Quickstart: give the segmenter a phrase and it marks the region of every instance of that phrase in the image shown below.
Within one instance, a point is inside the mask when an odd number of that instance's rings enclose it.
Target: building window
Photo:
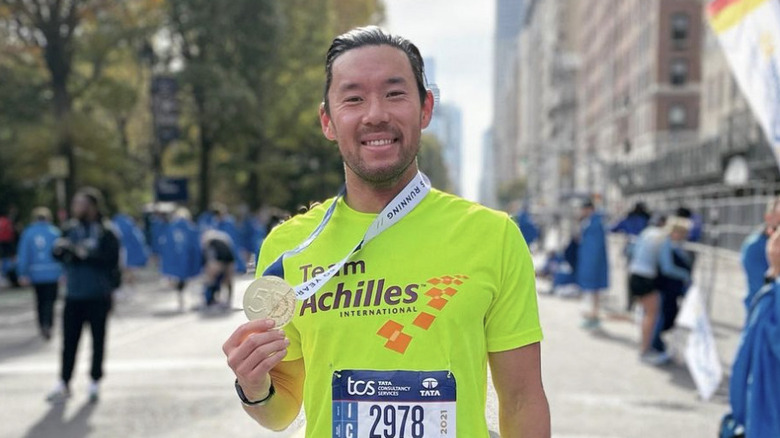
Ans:
[[[687,112],[685,107],[681,104],[674,104],[669,108],[668,115],[668,125],[670,130],[677,130],[685,128],[687,120]]]
[[[690,32],[690,19],[687,13],[676,13],[672,15],[671,22],[671,34],[672,40],[676,49],[680,49],[684,48]]]
[[[673,85],[683,85],[687,82],[688,66],[688,62],[684,59],[674,59],[670,65],[670,83]]]

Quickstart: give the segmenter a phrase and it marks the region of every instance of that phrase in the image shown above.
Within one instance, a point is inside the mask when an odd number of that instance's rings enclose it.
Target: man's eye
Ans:
[[[402,96],[406,94],[404,91],[391,91],[387,93],[388,97],[395,97]]]
[[[353,103],[362,101],[362,98],[358,96],[352,96],[344,99],[344,102]]]

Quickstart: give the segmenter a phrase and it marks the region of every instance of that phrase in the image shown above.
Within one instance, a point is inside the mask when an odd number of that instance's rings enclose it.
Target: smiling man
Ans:
[[[421,132],[431,121],[434,99],[425,87],[423,62],[419,50],[409,41],[368,26],[335,38],[326,57],[326,87],[320,117],[324,136],[337,143],[345,165],[345,193],[275,228],[262,245],[258,274],[277,260],[282,260],[285,281],[298,286],[333,272],[315,293],[299,298],[293,320],[281,330],[274,330],[274,321],[260,320],[241,325],[222,346],[236,377],[236,388],[248,414],[265,427],[276,430],[287,428],[303,406],[307,415],[306,437],[488,437],[485,413],[488,364],[499,396],[500,429],[503,437],[545,437],[550,435],[549,409],[541,381],[540,352],[541,330],[538,317],[533,268],[528,249],[515,223],[506,215],[431,188],[416,164]],[[316,236],[299,255],[279,257],[311,236]]]

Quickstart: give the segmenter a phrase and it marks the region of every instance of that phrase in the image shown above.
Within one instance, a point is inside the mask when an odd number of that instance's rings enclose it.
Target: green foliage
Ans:
[[[151,201],[154,174],[189,177],[196,207],[202,208],[213,198],[230,204],[273,205],[292,210],[335,194],[344,177],[337,147],[322,136],[317,115],[324,83],[323,58],[333,36],[354,26],[378,23],[384,16],[381,0],[143,0],[120,2],[109,0],[4,0],[0,5],[0,207],[15,203],[23,213],[39,202],[55,207],[55,181],[49,173],[49,158],[63,154],[71,160],[71,190],[86,183],[102,189],[111,207],[136,214],[141,203]],[[181,137],[168,145],[157,145],[153,137],[150,91],[152,72],[173,75],[178,81]]]
[[[428,176],[431,181],[432,186],[443,191],[451,191],[452,188],[446,164],[444,163],[442,146],[438,139],[430,134],[423,134],[420,143],[420,150],[418,154],[418,162],[420,170]]]

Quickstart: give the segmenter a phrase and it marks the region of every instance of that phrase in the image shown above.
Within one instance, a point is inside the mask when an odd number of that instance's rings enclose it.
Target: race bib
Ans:
[[[344,370],[335,372],[332,379],[333,399],[333,437],[340,438],[423,438],[438,437],[454,438],[456,434],[456,382],[454,377],[449,371],[384,371]]]

